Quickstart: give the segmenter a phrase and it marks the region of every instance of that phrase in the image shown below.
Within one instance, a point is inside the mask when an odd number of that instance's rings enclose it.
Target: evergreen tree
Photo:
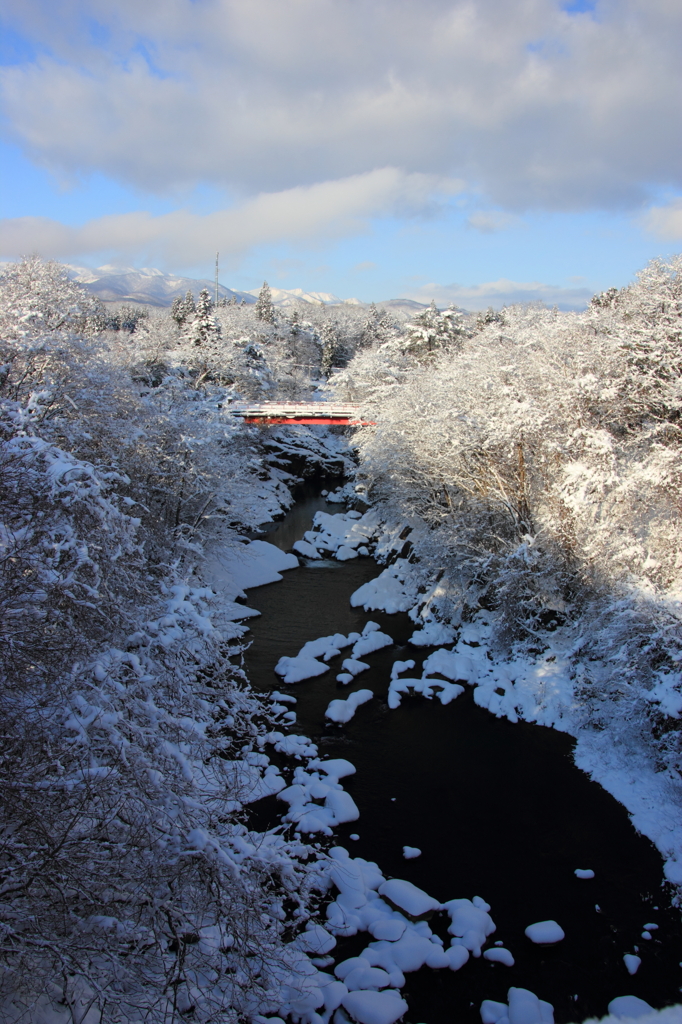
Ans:
[[[322,342],[321,373],[328,378],[331,374],[339,349],[339,343],[336,326],[333,322],[329,321],[324,324],[321,332]]]
[[[385,309],[378,309],[373,302],[368,311],[367,317],[362,327],[362,331],[360,339],[360,343],[362,347],[367,347],[378,342],[383,342],[389,339],[395,333],[395,324],[387,313]]]
[[[173,302],[171,309],[171,316],[180,327],[191,321],[196,313],[196,307],[191,290],[188,290],[184,299],[176,298]]]
[[[268,283],[265,281],[260,291],[255,310],[257,318],[263,321],[271,324],[275,322],[275,312],[272,300],[271,292]]]
[[[202,289],[196,307],[196,311],[188,333],[189,339],[197,346],[205,345],[217,339],[221,333],[221,328],[213,314],[213,303],[207,289]]]
[[[405,328],[406,340],[405,350],[419,356],[431,354],[440,349],[458,349],[464,340],[470,333],[463,314],[452,306],[441,313],[433,300],[428,308],[416,316]]]

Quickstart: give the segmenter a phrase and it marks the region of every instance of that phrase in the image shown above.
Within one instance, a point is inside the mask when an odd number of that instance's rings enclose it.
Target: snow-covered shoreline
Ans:
[[[468,623],[447,621],[438,604],[446,592],[442,579],[425,586],[430,576],[428,565],[395,556],[403,549],[405,533],[415,538],[414,524],[382,522],[378,509],[371,508],[360,519],[355,512],[348,521],[343,514],[317,516],[313,530],[306,533],[306,544],[343,558],[349,545],[356,547],[360,536],[379,560],[390,562],[374,581],[364,585],[350,600],[367,611],[408,612],[416,625],[410,642],[414,647],[442,644],[421,680],[395,679],[389,695],[389,706],[399,706],[399,691],[424,692],[424,687],[435,687],[441,703],[453,698],[448,687],[457,682],[473,687],[476,704],[512,722],[521,720],[567,732],[576,739],[575,763],[627,808],[635,828],[653,842],[663,857],[665,878],[676,887],[682,885],[682,781],[656,769],[655,751],[622,735],[620,721],[612,728],[595,728],[576,694],[576,660],[573,654],[574,636],[557,631],[545,638],[549,644],[540,657],[518,656],[508,660],[489,644],[496,612],[480,610]],[[434,675],[445,676],[449,683],[437,684]]]
[[[326,905],[326,923],[307,926],[326,951],[318,965],[318,975],[307,974],[312,998],[325,1000],[314,1013],[326,1022],[336,1001],[356,1022],[392,1020],[407,1007],[398,998],[406,973],[423,966],[460,971],[472,956],[513,966],[513,954],[499,944],[491,945],[495,927],[489,905],[478,899],[457,899],[443,906],[405,880],[384,881],[379,866],[351,855],[341,847],[331,847],[332,867],[329,878],[339,895]],[[396,662],[388,688],[388,707],[398,707],[401,692],[421,693],[446,703],[457,698],[465,686],[472,687],[477,704],[512,721],[530,721],[570,733],[572,688],[561,683],[565,666],[552,660],[540,667],[515,663],[494,664],[489,657],[490,614],[458,627],[437,621],[433,607],[437,587],[419,590],[423,575],[418,565],[399,558],[353,595],[351,603],[367,610],[410,611],[415,627],[413,639],[414,648],[425,647],[424,638],[449,645],[434,650],[424,662],[421,679],[408,678],[414,662]],[[385,529],[373,509],[362,515],[356,512],[318,513],[299,553],[314,564],[321,552],[347,562],[345,552],[361,545],[380,549],[385,557],[402,549],[402,528]],[[312,832],[331,836],[336,822],[326,789],[325,762],[318,759],[295,771],[293,786],[280,790],[277,797],[290,807],[284,818],[304,834]],[[333,635],[309,640],[296,657],[282,658],[277,670],[287,687],[316,678],[328,671],[328,661],[343,656],[344,648],[359,641],[359,635]],[[484,1000],[481,1011],[483,1021],[504,1021],[511,1012],[517,1021],[533,1024],[551,1020],[551,1008],[527,990],[511,988],[508,1005]],[[415,921],[424,908],[440,913],[453,906],[467,918],[447,949],[425,921]],[[360,953],[334,966],[335,981],[325,980],[333,948],[327,936],[348,937],[368,930],[370,941]],[[646,1004],[633,998],[613,1001],[614,1021],[646,1010]],[[335,699],[326,714],[340,724],[350,719],[339,707],[347,702]],[[550,921],[536,928],[554,928],[551,938],[538,938],[533,941],[561,942],[562,930]],[[356,821],[357,811],[350,800],[339,820]],[[402,909],[390,895],[393,884],[407,900]],[[480,936],[466,929],[477,914],[481,917]],[[302,1004],[298,1004],[300,1019],[314,1023],[316,1015],[302,1013]],[[367,636],[377,636],[378,626],[368,623]],[[358,690],[361,700],[372,698],[372,691]],[[579,877],[592,878],[593,872],[575,871]],[[508,687],[504,697],[499,697],[500,683]],[[344,774],[354,769],[344,762]],[[633,963],[640,958],[625,954]],[[337,1024],[347,1018],[334,1016]],[[343,865],[342,874],[333,865]]]

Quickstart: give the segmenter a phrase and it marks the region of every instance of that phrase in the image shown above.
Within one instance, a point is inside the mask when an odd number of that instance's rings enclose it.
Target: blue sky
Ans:
[[[237,289],[257,288],[265,277],[277,287],[331,292],[368,301],[403,296],[476,308],[532,299],[578,309],[594,291],[625,284],[649,259],[682,249],[682,117],[682,8],[670,0],[348,0],[119,0],[68,0],[58,6],[41,0],[6,0],[0,55],[0,258],[11,259],[31,250],[75,264],[153,266],[190,276],[211,276],[216,248],[221,249],[222,283]]]

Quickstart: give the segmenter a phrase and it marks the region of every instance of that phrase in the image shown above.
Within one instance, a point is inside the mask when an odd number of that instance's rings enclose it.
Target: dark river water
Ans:
[[[489,941],[502,940],[516,960],[514,968],[473,958],[459,971],[424,969],[406,976],[407,1021],[433,1024],[480,1020],[479,1007],[483,998],[505,1002],[509,986],[526,987],[554,1005],[556,1022],[569,1022],[607,1014],[607,1003],[618,995],[635,994],[657,1008],[680,1001],[682,947],[679,911],[670,908],[670,891],[662,882],[662,860],[652,844],[634,831],[624,808],[572,764],[572,739],[551,729],[499,719],[474,704],[470,690],[445,707],[436,701],[404,697],[400,708],[390,711],[385,703],[393,660],[415,659],[417,668],[433,649],[409,648],[408,639],[415,628],[405,614],[366,613],[349,605],[351,593],[382,570],[370,557],[346,562],[313,563],[285,573],[283,581],[249,591],[249,604],[263,614],[250,622],[252,642],[245,661],[254,688],[286,690],[297,698],[297,730],[315,740],[323,757],[348,757],[358,773],[342,782],[359,807],[360,820],[336,829],[335,838],[354,855],[376,861],[385,875],[408,879],[441,901],[478,895],[488,902],[498,930]],[[341,658],[333,660],[329,674],[287,688],[272,671],[281,655],[295,655],[306,641],[337,632],[359,631],[370,618],[395,639],[395,646],[365,657],[372,665],[347,688],[335,682]],[[265,538],[286,551],[306,531],[317,508],[337,512],[309,487],[291,512]],[[352,721],[340,728],[323,717],[330,700],[361,688],[372,688],[376,699],[360,707]],[[559,921],[567,938],[553,947],[534,946],[523,934],[528,924],[548,919]],[[259,826],[274,825],[285,805],[271,798],[253,808]],[[338,960],[358,953],[372,938],[365,933],[340,941],[334,954]],[[622,957],[639,946],[642,964],[635,976],[628,975]],[[421,848],[421,857],[406,861],[401,854],[404,844]],[[640,938],[645,922],[660,924],[650,941]],[[593,868],[596,878],[578,881],[575,868]]]

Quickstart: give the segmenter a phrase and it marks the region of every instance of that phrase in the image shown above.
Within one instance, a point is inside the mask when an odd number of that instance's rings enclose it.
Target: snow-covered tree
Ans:
[[[33,255],[7,267],[0,276],[0,332],[5,339],[29,339],[59,330],[89,331],[101,329],[105,311],[99,299],[71,280],[65,268],[54,261],[43,261],[40,257]]]
[[[255,312],[258,319],[267,323],[273,324],[275,321],[275,311],[269,286],[265,280],[260,291],[255,308]]]
[[[373,302],[369,308],[366,318],[362,326],[362,331],[360,339],[360,345],[365,347],[384,343],[395,337],[398,327],[397,323],[389,316],[385,309],[379,309]]]
[[[327,321],[323,327],[322,332],[321,371],[322,375],[327,378],[331,375],[334,366],[339,353],[339,342],[336,324],[332,321]]]
[[[252,834],[238,815],[259,772],[257,719],[268,716],[229,659],[239,651],[240,627],[223,619],[201,577],[202,544],[217,533],[229,540],[229,523],[255,525],[290,496],[265,470],[254,439],[221,412],[227,389],[208,380],[199,386],[191,367],[179,360],[178,329],[170,319],[155,316],[125,340],[114,332],[92,337],[78,332],[91,299],[55,266],[31,259],[9,269],[0,283],[2,337],[0,388],[0,753],[0,841],[2,998],[11,999],[13,1015],[36,1020],[56,1000],[74,1020],[95,1019],[104,1023],[235,1020],[253,1014],[263,993],[273,987],[284,952],[281,918],[284,895],[304,905],[307,880],[296,856],[311,853],[299,844]]]
[[[405,339],[404,344],[406,351],[420,357],[429,356],[442,349],[457,349],[470,332],[467,321],[462,312],[452,307],[440,312],[433,301],[428,309],[418,315],[405,326]]]
[[[220,325],[213,313],[213,303],[207,289],[202,289],[197,302],[195,313],[188,327],[188,337],[192,344],[199,346],[206,346],[216,343],[221,331]]]
[[[194,318],[196,311],[196,307],[192,291],[188,290],[184,298],[178,298],[174,299],[171,307],[171,318],[175,321],[178,326],[183,326]]]

